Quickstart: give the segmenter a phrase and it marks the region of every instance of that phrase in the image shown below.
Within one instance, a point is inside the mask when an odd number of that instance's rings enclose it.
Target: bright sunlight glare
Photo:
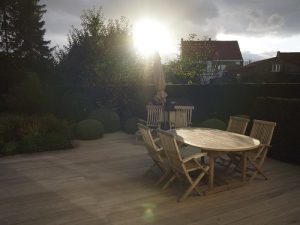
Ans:
[[[172,54],[175,50],[170,34],[165,26],[157,21],[150,19],[144,19],[136,23],[133,27],[133,37],[135,48],[137,49],[138,53],[144,56],[149,56],[155,52],[159,52],[159,54],[163,55]]]

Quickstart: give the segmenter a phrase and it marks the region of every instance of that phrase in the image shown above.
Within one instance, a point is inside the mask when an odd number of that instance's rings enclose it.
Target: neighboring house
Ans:
[[[254,62],[242,67],[235,70],[230,70],[227,74],[233,77],[237,77],[241,82],[270,83],[295,82],[300,82],[300,52],[287,52],[283,53],[278,51],[276,57],[271,58]]]
[[[218,41],[209,39],[201,41],[185,40],[181,39],[181,59],[191,59],[198,63],[203,65],[199,75],[201,78],[201,83],[206,84],[211,82],[209,80],[222,77],[228,69],[243,66],[243,60],[241,52],[239,46],[238,41]]]

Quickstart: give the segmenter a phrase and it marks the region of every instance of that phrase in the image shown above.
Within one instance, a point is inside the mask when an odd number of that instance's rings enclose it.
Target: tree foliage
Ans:
[[[200,78],[200,74],[202,74],[206,67],[204,61],[195,61],[194,59],[188,58],[183,58],[179,57],[179,58],[169,62],[165,67],[165,69],[166,75],[168,80],[175,83],[198,83]]]
[[[42,58],[49,58],[51,54],[51,50],[48,46],[50,42],[44,40],[45,29],[43,28],[45,23],[42,19],[43,16],[46,11],[44,4],[39,4],[39,0],[7,0],[1,1],[0,8],[0,24],[1,22],[0,35],[1,43],[0,48],[1,52],[5,52],[6,56],[10,55],[14,57],[27,58],[25,59]]]
[[[6,105],[3,110],[13,111],[14,110],[25,112],[29,112],[42,110],[42,105],[47,101],[44,97],[48,95],[48,85],[51,78],[52,82],[52,65],[51,48],[49,48],[50,41],[45,41],[44,38],[45,33],[43,16],[46,11],[44,4],[40,4],[40,0],[5,0],[0,2],[0,65],[1,71],[0,90],[2,105]]]
[[[6,84],[6,87],[0,87],[2,92],[15,83],[27,78],[23,76],[28,72],[49,73],[52,64],[51,57],[51,48],[48,46],[50,42],[44,40],[45,29],[44,28],[44,22],[42,18],[45,12],[45,5],[39,3],[39,0],[5,0],[0,2],[0,64],[3,74],[1,82]]]
[[[203,39],[199,39],[196,34],[190,34],[187,42],[201,41],[201,45],[199,45],[196,49],[189,47],[188,45],[184,55],[183,52],[178,58],[174,60],[169,62],[165,67],[167,77],[169,81],[176,83],[195,83],[204,84],[208,83],[209,75],[211,72],[211,68],[208,67],[208,62],[212,62],[211,55],[212,55],[213,47],[209,42],[207,37],[203,37]],[[212,67],[216,67],[213,64]]]
[[[5,0],[0,2],[0,47],[1,53],[3,53],[7,55],[10,53],[13,48],[13,41],[14,33],[12,21],[13,20],[12,16],[13,12],[13,3],[14,2]]]
[[[101,7],[84,11],[81,17],[81,28],[72,27],[68,37],[68,45],[57,53],[59,63],[58,67],[64,75],[66,83],[70,85],[83,86],[87,86],[91,87],[132,82],[138,77],[138,65],[137,57],[134,50],[130,27],[127,19],[123,17],[113,20],[106,20]]]

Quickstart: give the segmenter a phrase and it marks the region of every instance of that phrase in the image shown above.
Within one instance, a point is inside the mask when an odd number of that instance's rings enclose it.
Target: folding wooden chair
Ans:
[[[159,105],[147,105],[146,107],[147,111],[147,115],[146,126],[150,128],[150,129],[154,129],[159,128],[161,123],[163,120],[163,106]]]
[[[179,201],[182,201],[195,189],[200,196],[202,193],[197,186],[206,173],[208,175],[209,166],[203,164],[198,161],[207,155],[206,153],[197,153],[185,158],[182,158],[176,141],[173,135],[165,131],[158,129],[158,133],[160,137],[162,145],[164,149],[168,159],[170,167],[173,173],[172,177],[168,181],[162,189],[166,189],[170,184],[172,182],[177,178],[184,178],[188,181],[190,185],[184,193],[179,199]],[[193,178],[190,174],[192,171],[196,178]]]
[[[175,111],[175,121],[170,121],[170,127],[173,128],[189,127],[191,125],[192,115],[192,111],[194,110],[194,106],[176,106],[174,107]]]
[[[226,130],[230,132],[241,134],[245,134],[248,124],[250,120],[249,119],[235,116],[230,116],[230,117],[227,128]]]
[[[167,163],[166,156],[164,151],[163,148],[158,146],[155,142],[151,134],[151,130],[147,127],[141,124],[137,124],[145,145],[148,151],[149,156],[151,157],[154,163],[147,172],[154,172],[154,168],[157,167],[160,169],[163,174],[158,180],[155,184],[160,184],[163,180],[167,178],[171,171]]]
[[[239,134],[245,134],[248,124],[250,120],[247,118],[240,117],[234,116],[230,116],[229,121],[227,127],[227,131]],[[226,167],[226,171],[230,167],[232,158],[233,157],[231,153],[224,155],[216,158],[216,163],[217,163],[222,166]]]
[[[151,132],[156,129],[160,127],[161,123],[163,120],[163,106],[159,105],[148,105],[146,106],[147,114],[147,120],[139,119],[139,123],[144,125],[151,129]],[[141,135],[140,131],[137,131],[136,134],[136,142],[138,139]]]
[[[261,144],[258,148],[247,153],[247,172],[250,172],[246,175],[250,176],[250,183],[254,180],[257,175],[261,175],[266,179],[268,178],[267,177],[263,171],[262,168],[268,151],[271,146],[270,144],[272,139],[273,134],[276,124],[275,122],[264,121],[260,120],[253,120],[253,126],[251,130],[250,137],[256,138],[256,139],[260,140]],[[233,163],[239,166],[242,159],[242,155],[240,154],[235,154],[233,159]]]

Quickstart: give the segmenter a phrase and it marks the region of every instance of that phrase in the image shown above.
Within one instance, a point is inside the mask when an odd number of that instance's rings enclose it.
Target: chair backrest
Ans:
[[[228,121],[227,131],[240,134],[245,134],[248,124],[250,120],[246,118],[238,117],[234,116],[230,116],[229,123]]]
[[[165,131],[163,131],[159,129],[158,132],[158,133],[160,137],[162,146],[169,161],[169,164],[172,169],[176,171],[183,172],[183,167],[181,154],[180,154],[178,146],[173,134],[171,134]]]
[[[192,111],[194,110],[194,106],[174,106],[175,112],[175,125],[174,123],[175,128],[187,127],[191,125],[192,115]]]
[[[148,105],[146,106],[147,112],[147,126],[154,128],[156,128],[160,127],[160,124],[163,120],[163,106],[157,105]]]
[[[253,125],[251,130],[250,137],[256,138],[256,139],[260,140],[261,144],[263,144],[270,145],[276,123],[274,122],[265,121],[259,120],[253,120]]]
[[[151,134],[151,130],[148,127],[138,123],[137,125],[143,139],[145,145],[148,151],[148,153],[152,158],[154,160],[158,162],[162,162],[163,160],[160,153],[159,153],[158,149],[159,149],[155,143]]]

